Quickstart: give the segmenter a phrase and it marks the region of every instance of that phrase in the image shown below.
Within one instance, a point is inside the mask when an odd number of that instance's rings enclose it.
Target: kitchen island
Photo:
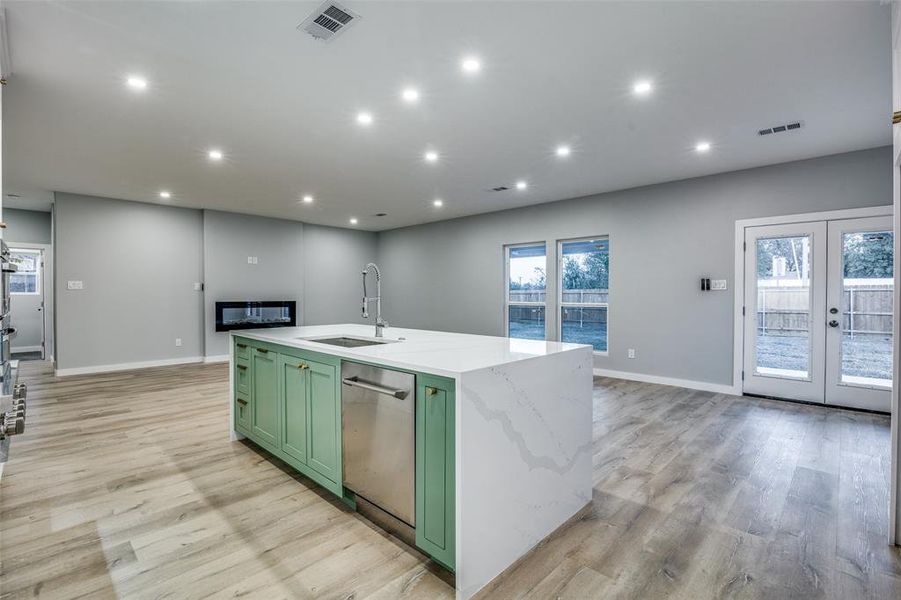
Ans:
[[[374,386],[356,378],[342,382],[341,371],[351,363],[397,371],[415,379],[415,546],[455,573],[458,599],[470,597],[591,501],[592,396],[592,351],[591,346],[398,328],[385,329],[383,338],[374,338],[373,326],[347,324],[231,332],[231,438],[248,438],[354,506],[355,496],[345,485],[341,448],[341,393],[351,385]]]

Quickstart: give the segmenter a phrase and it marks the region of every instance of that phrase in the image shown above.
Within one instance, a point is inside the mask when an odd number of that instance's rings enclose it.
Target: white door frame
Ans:
[[[12,248],[16,248],[42,250],[43,266],[43,277],[42,286],[44,307],[42,312],[43,328],[44,360],[53,361],[54,350],[53,327],[52,329],[54,306],[54,278],[52,244],[43,244],[12,242],[7,243]]]
[[[890,205],[884,206],[850,209],[736,220],[735,225],[735,255],[733,297],[734,301],[733,358],[733,371],[732,394],[741,396],[743,391],[742,375],[744,352],[744,319],[742,312],[745,300],[745,260],[744,251],[745,229],[749,227],[786,224],[801,222],[823,221],[882,216],[891,216],[894,208]]]

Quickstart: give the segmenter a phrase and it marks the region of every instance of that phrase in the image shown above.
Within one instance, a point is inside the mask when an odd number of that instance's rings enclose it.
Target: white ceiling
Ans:
[[[660,182],[889,144],[891,140],[890,5],[878,2],[717,3],[691,2],[368,2],[346,1],[363,19],[330,44],[319,43],[295,28],[319,4],[315,2],[5,2],[14,72],[3,94],[3,158],[5,192],[21,194],[17,207],[46,201],[49,189],[156,203],[160,189],[171,190],[173,205],[213,208],[343,226],[355,215],[362,229],[378,230]],[[805,124],[800,132],[759,137],[758,128],[799,120]],[[472,54],[480,56],[484,70],[474,78],[460,73],[460,58]],[[141,94],[125,88],[123,79],[133,72],[147,77],[150,87]],[[418,106],[404,105],[398,94],[407,83],[422,89]],[[636,99],[630,88],[639,77],[654,81],[652,96]],[[488,192],[522,178],[531,182],[528,191]],[[364,130],[354,120],[358,110],[370,109],[376,122]],[[215,145],[227,154],[222,164],[209,164],[205,151]],[[560,142],[572,145],[573,155],[561,161],[552,152]],[[442,153],[438,165],[425,164],[421,155],[429,147]],[[714,144],[709,154],[697,154],[692,147],[703,138]],[[297,202],[305,192],[316,196],[312,207]],[[441,210],[431,206],[437,196],[445,201]]]

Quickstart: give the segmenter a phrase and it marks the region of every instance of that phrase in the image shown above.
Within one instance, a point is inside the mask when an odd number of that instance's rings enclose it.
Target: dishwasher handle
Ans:
[[[357,387],[386,395],[392,396],[401,400],[405,399],[409,392],[407,390],[388,388],[361,380],[357,376],[347,377],[342,379],[343,384],[353,387]]]

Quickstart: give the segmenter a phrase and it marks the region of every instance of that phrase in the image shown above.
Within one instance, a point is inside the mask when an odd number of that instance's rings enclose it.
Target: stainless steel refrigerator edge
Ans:
[[[342,419],[343,485],[360,497],[412,528],[415,524],[415,375],[351,362],[344,362],[342,366]]]

